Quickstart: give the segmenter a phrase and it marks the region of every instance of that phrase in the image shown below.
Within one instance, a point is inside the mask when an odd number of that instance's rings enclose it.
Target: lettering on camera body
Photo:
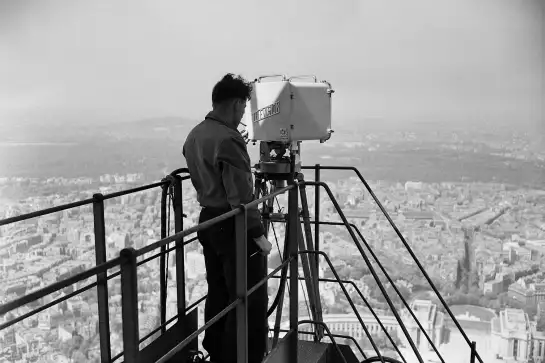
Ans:
[[[276,101],[276,102],[270,105],[264,107],[256,111],[252,114],[252,120],[254,123],[260,121],[269,117],[271,117],[280,113],[280,101]]]

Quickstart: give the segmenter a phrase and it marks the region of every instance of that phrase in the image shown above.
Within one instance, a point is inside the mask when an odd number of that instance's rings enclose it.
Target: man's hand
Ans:
[[[263,235],[258,238],[255,238],[254,240],[258,246],[261,251],[260,252],[262,255],[267,256],[270,252],[272,248],[272,244],[267,240],[267,238]]]

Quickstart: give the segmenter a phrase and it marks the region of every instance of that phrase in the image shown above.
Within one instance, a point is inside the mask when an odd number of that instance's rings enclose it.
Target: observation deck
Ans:
[[[300,312],[299,288],[290,288],[287,301],[289,319],[283,319],[283,294],[278,293],[267,313],[274,322],[265,363],[286,362],[341,362],[345,363],[366,362],[420,363],[429,362],[447,363],[458,357],[447,356],[438,349],[442,342],[442,328],[435,328],[438,320],[447,320],[455,326],[467,346],[467,362],[483,362],[476,349],[476,344],[470,340],[411,248],[359,170],[353,167],[317,165],[301,167],[309,175],[314,174],[313,181],[296,181],[266,196],[204,223],[184,229],[183,182],[190,178],[186,168],[175,170],[160,182],[110,194],[95,194],[91,198],[1,220],[0,226],[57,214],[81,207],[92,208],[93,221],[95,265],[29,293],[4,302],[0,309],[0,361],[38,361],[41,352],[28,342],[21,344],[17,326],[31,320],[36,321],[39,329],[44,318],[40,317],[49,309],[58,307],[70,299],[96,289],[96,308],[91,309],[98,315],[97,334],[98,338],[96,360],[87,354],[86,361],[103,363],[118,362],[189,362],[190,352],[198,350],[198,337],[212,324],[232,309],[236,310],[238,336],[237,343],[238,362],[247,362],[246,299],[258,286],[247,290],[245,264],[237,271],[237,299],[213,319],[199,327],[198,307],[203,304],[206,294],[190,304],[186,295],[187,271],[184,248],[199,241],[192,234],[228,218],[235,218],[237,242],[236,255],[244,257],[246,240],[246,207],[259,205],[287,193],[287,219],[290,225],[301,224],[309,215],[301,216],[300,193],[306,203],[306,186],[314,188],[314,218],[308,221],[314,226],[314,241],[302,249],[298,240],[305,237],[311,242],[309,229],[302,236],[299,228],[290,228],[286,233],[286,254],[277,265],[268,267],[270,272],[260,284],[266,284],[274,279],[284,280],[290,286],[298,286],[303,277],[299,275],[300,262],[313,260],[310,285],[318,297],[321,284],[338,284],[352,311],[351,315],[316,314],[311,312],[306,318]],[[391,226],[438,299],[440,305],[418,301],[408,303],[357,226],[349,222],[328,184],[321,180],[321,173],[328,171],[353,171]],[[105,202],[109,200],[161,187],[160,210],[161,239],[140,248],[123,248],[118,255],[108,258],[107,247]],[[331,258],[320,249],[320,227],[325,225],[345,229],[374,280],[386,300],[387,313],[377,311],[368,300],[357,282],[341,279]],[[138,318],[145,305],[140,300],[138,271],[144,264],[159,260],[159,297],[160,325],[143,336],[140,331],[147,322]],[[341,221],[324,221],[320,219],[320,192],[331,201]],[[121,298],[119,311],[110,307],[112,287],[107,282],[120,277]],[[119,321],[122,328],[122,352],[112,352],[112,326]],[[175,287],[168,288],[169,255],[174,252]],[[320,278],[318,270],[321,266],[330,270],[334,278]],[[167,307],[176,304],[175,313],[167,320]],[[170,235],[171,209],[174,217],[174,234]],[[377,342],[377,336],[381,336],[388,344]],[[390,296],[388,285],[398,297]],[[57,295],[56,299],[46,298],[50,295]]]

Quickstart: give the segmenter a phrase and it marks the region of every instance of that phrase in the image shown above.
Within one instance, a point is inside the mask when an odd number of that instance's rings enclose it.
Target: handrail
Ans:
[[[29,312],[25,314],[19,316],[13,319],[6,323],[0,325],[0,330],[7,328],[34,315],[38,313],[62,302],[70,298],[88,290],[91,288],[96,287],[99,283],[95,282],[85,286],[62,297],[52,301]]]
[[[160,358],[156,363],[161,363],[166,362],[186,346],[206,329],[212,325],[242,302],[242,298],[238,298],[230,304],[218,314],[212,318],[204,325],[175,346],[167,353]],[[271,278],[277,278],[276,273],[285,267],[293,260],[292,256],[286,259],[276,268],[264,278],[262,279],[246,292],[245,299],[262,285]],[[374,347],[378,357],[382,357],[371,336],[361,318],[346,289],[341,284],[341,287],[353,309],[360,321],[363,329],[367,333],[369,340]],[[345,281],[341,280],[329,258],[323,251],[309,251],[298,251],[298,255],[305,254],[317,254],[323,256],[337,279],[336,281],[340,284]],[[314,324],[319,324],[324,327],[328,336],[330,336],[334,345],[344,362],[346,362],[328,327],[322,322],[318,322],[310,320],[298,321],[298,325],[307,323]],[[206,295],[198,300],[195,305],[205,299]],[[161,329],[157,328],[156,332]],[[398,351],[401,357],[403,356]]]
[[[368,308],[375,319],[376,320],[396,351],[404,362],[407,363],[403,355],[399,350],[393,339],[386,328],[383,324],[374,310],[367,300],[363,295],[363,294],[359,288],[353,281],[345,280],[336,281],[338,280],[323,278],[319,278],[318,281],[323,282],[328,282],[348,284],[352,286],[356,291],[364,303]],[[302,277],[299,277],[298,280],[306,280]],[[281,278],[281,276],[272,276],[275,278]]]
[[[84,200],[70,203],[45,209],[38,211],[32,212],[18,216],[8,218],[0,220],[0,226],[23,221],[29,219],[38,217],[57,212],[62,211],[69,209],[78,207],[93,203],[94,198],[89,198]]]
[[[57,282],[0,306],[0,316],[46,296],[52,293],[56,292],[76,283],[120,265],[120,258],[117,257],[105,263],[97,266],[96,266],[65,279]],[[4,324],[0,325],[0,331],[22,320],[78,294],[73,292],[49,303],[41,307],[37,308],[26,314],[16,318]],[[164,253],[160,252],[145,259],[138,262],[138,266],[155,259]],[[96,287],[97,281],[80,289],[79,293],[83,292],[92,287]],[[106,277],[109,280],[120,275],[120,271]],[[198,239],[197,236],[185,242],[186,245]],[[176,249],[176,247],[172,247],[166,251],[167,253]]]
[[[107,262],[76,274],[64,280],[59,281],[36,291],[0,306],[0,315],[6,314],[6,313],[45,296],[60,290],[80,281],[84,280],[116,266],[119,266],[121,261],[120,257],[117,257]]]
[[[33,212],[28,213],[13,217],[6,218],[0,220],[0,226],[23,221],[29,219],[39,217],[73,208],[75,208],[91,204],[95,201],[95,198],[88,198],[83,200],[52,207]],[[157,182],[138,187],[103,195],[103,200],[106,200],[133,193],[155,188],[161,186],[165,186],[170,184],[170,181],[166,180],[165,181]],[[184,172],[188,173],[189,172],[187,168],[180,168],[168,175],[175,175]],[[183,176],[181,180],[186,180],[190,178],[189,176]]]
[[[244,211],[242,210],[256,206],[265,201],[294,188],[295,185],[288,185],[288,186],[280,189],[262,198],[250,202],[237,208],[220,215],[220,216],[213,218],[197,225],[184,230],[173,235],[146,246],[136,251],[138,257],[146,253],[166,245],[166,244],[177,241],[186,236],[193,233],[198,232],[222,221],[226,220],[231,217],[238,215]]]
[[[8,303],[0,306],[0,315],[6,313],[49,294],[57,291],[75,283],[99,274],[104,273],[110,268],[121,265],[121,258],[118,257],[106,262],[61,281],[57,282],[39,290]],[[286,191],[294,188],[295,183],[285,188],[279,190],[272,194],[244,205],[219,217],[178,233],[139,250],[136,257],[140,256],[152,250],[166,245],[170,242],[179,240],[185,236],[193,233],[240,213],[247,208],[253,207]],[[103,202],[103,200],[160,186],[165,186],[172,182],[167,180],[149,185],[132,189],[127,191],[118,192],[105,195],[97,194],[94,198],[51,208],[3,220],[3,224],[13,223],[18,221],[36,217],[95,202],[98,195]],[[169,252],[177,248],[175,247],[139,262],[138,265]],[[66,297],[57,300],[52,304],[61,302],[72,296],[77,294],[77,292]],[[92,287],[98,286],[98,281],[85,287],[81,292]],[[40,311],[40,309],[37,309],[25,315],[25,317],[33,315]],[[171,175],[188,170],[185,168],[174,171]],[[264,281],[248,291],[250,293],[256,290]],[[119,272],[108,277],[109,279],[119,275]],[[7,326],[15,324],[15,321],[10,321]],[[191,243],[195,238],[183,244]],[[24,317],[19,317],[16,321],[20,321]],[[187,176],[181,179],[186,179],[190,177]]]
[[[382,204],[378,199],[367,182],[363,177],[359,170],[355,167],[349,166],[322,166],[318,164],[315,166],[302,166],[301,169],[315,169],[317,168],[325,170],[341,170],[354,171],[367,190],[379,207],[384,215],[387,219],[413,259],[437,296],[464,338],[469,347],[471,347],[472,343],[466,334],[443,298],[436,287],[405,239],[391,218]],[[479,362],[483,363],[483,361],[479,354],[475,351],[475,355]]]
[[[370,261],[359,244],[355,243],[369,270],[382,293],[399,325],[411,347],[418,359],[420,363],[424,363],[424,362],[414,342],[406,328],[393,303],[389,297],[377,274]],[[337,212],[341,218],[346,227],[349,223],[328,185],[323,182],[303,182],[308,185],[320,186],[324,188],[327,193]],[[348,231],[354,241],[356,241],[356,237],[353,231],[348,227]]]
[[[143,337],[139,339],[139,343],[141,343],[145,341],[158,332],[164,327],[165,327],[171,323],[175,320],[179,319],[179,315],[175,315],[169,319],[163,324],[161,324]],[[186,312],[188,312],[195,308],[196,306],[206,300],[207,294],[206,294],[194,302],[186,308]],[[115,362],[118,359],[122,357],[124,352],[122,351],[119,353],[111,359],[111,363]]]
[[[216,322],[224,316],[242,302],[243,298],[237,298],[219,313],[208,321],[208,322],[187,337],[182,341],[175,346],[168,352],[159,359],[156,363],[165,363],[177,353],[181,350],[205,330]],[[257,283],[250,289],[246,293],[244,298],[246,298],[250,295],[279,271],[286,266],[293,260],[292,255],[282,263],[264,278]]]
[[[121,265],[121,258],[117,257],[71,277],[53,284],[0,306],[0,316],[35,300],[93,276],[97,276],[97,281],[54,301],[10,321],[0,326],[0,331],[24,319],[89,289],[99,285],[98,276],[107,272],[108,269]],[[292,189],[295,184],[290,185],[262,198],[258,199],[213,219],[177,233],[136,251],[136,256],[140,256],[155,249],[165,247],[171,242],[179,242],[183,237],[209,227],[214,224],[226,219],[246,212],[246,208],[251,208],[267,200]],[[97,197],[101,201],[161,186],[163,187],[171,185],[172,179],[166,178],[160,182],[103,195],[97,194],[91,198],[18,216],[0,220],[0,226],[65,210],[90,204],[97,203]],[[467,336],[409,246],[378,199],[356,167],[320,166],[318,163],[315,167],[303,166],[302,169],[315,169],[319,176],[319,170],[352,170],[356,173],[384,214],[402,241],[454,322],[466,340],[470,341]],[[406,302],[399,291],[395,286],[355,225],[343,223],[356,231],[406,306]],[[339,206],[326,183],[320,182],[303,182],[304,184],[324,187],[335,205]],[[139,265],[177,249],[173,247],[138,262]],[[246,296],[250,294],[270,278],[271,273],[257,285],[248,291]],[[168,175],[173,176],[180,173],[189,173],[188,168],[180,168]],[[369,265],[371,272],[375,275],[359,244],[353,236],[357,246]],[[187,312],[205,299],[206,295],[186,309]],[[160,327],[140,340],[145,340],[161,329],[163,323]],[[302,251],[298,253],[315,253],[317,258],[321,251]],[[121,272],[117,272],[111,275],[107,276],[106,280],[119,276]],[[421,327],[412,310],[407,307],[417,324]],[[310,222],[317,225],[322,224],[329,224],[334,222]],[[183,246],[195,241],[196,237],[188,241],[183,242]],[[443,363],[444,361],[432,343],[433,348]],[[169,320],[165,325],[170,323],[180,316],[178,315]],[[189,174],[179,178],[183,180],[190,179]],[[475,356],[482,363],[480,356],[475,351]],[[338,207],[342,220],[346,219]],[[431,340],[423,328],[426,339]],[[241,302],[230,306],[231,310]],[[389,300],[387,294],[383,291],[385,298]],[[379,285],[378,276],[374,276]],[[291,262],[292,257],[284,262]],[[184,341],[188,340],[192,336],[188,336]],[[382,325],[378,317],[377,322]],[[183,348],[180,342],[179,349]],[[370,340],[375,348],[374,342]],[[280,268],[272,272],[277,272]]]
[[[349,295],[348,292],[342,283],[340,278],[335,268],[331,262],[328,256],[322,251],[316,251],[304,250],[299,252],[299,254],[313,254],[317,256],[320,255],[324,257],[334,275],[337,282],[340,286],[351,307],[360,323],[364,331],[372,345],[374,350],[377,354],[377,356],[382,357],[382,356],[371,335],[364,323],[352,300]]]
[[[394,282],[385,269],[374,252],[371,248],[368,243],[359,230],[354,224],[350,223],[350,227],[355,230],[358,235],[363,242],[373,258],[380,268],[387,279],[402,301],[416,323],[430,344],[442,363],[446,363],[443,358],[437,349],[435,345],[422,325],[397,287]],[[333,225],[344,226],[344,223],[336,222],[332,222],[322,221],[318,222],[314,221],[311,221],[312,224]],[[358,245],[359,241],[353,241]],[[359,294],[359,288],[358,291]]]
[[[70,209],[92,204],[94,225],[96,266],[100,266],[106,263],[105,227],[104,214],[104,200],[110,199],[150,189],[161,186],[163,189],[171,184],[175,176],[181,181],[191,178],[189,175],[177,176],[182,173],[189,173],[188,168],[180,168],[172,172],[165,178],[159,182],[115,192],[104,195],[100,193],[95,194],[90,198],[21,215],[0,220],[0,226],[18,222]],[[56,304],[94,287],[97,287],[97,298],[100,341],[101,362],[111,362],[110,331],[109,325],[107,280],[120,275],[120,272],[107,276],[105,271],[96,271],[96,282],[86,286],[63,297],[15,318],[6,323],[0,325],[0,330],[11,326]],[[42,289],[4,305],[0,308],[12,310],[26,300],[33,299],[47,291]],[[83,277],[77,274],[69,280],[64,280],[63,284],[68,284],[75,279]],[[53,284],[45,289],[55,289],[62,285]],[[150,258],[138,263],[138,265],[147,262]],[[165,258],[163,253],[160,258]]]

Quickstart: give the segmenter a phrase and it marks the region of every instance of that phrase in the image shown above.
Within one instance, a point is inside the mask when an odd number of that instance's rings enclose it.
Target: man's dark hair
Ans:
[[[231,99],[242,99],[247,101],[251,99],[252,85],[251,83],[246,81],[243,77],[239,76],[235,76],[231,73],[227,73],[214,87],[212,93],[212,101],[213,105],[218,104],[224,101]]]

